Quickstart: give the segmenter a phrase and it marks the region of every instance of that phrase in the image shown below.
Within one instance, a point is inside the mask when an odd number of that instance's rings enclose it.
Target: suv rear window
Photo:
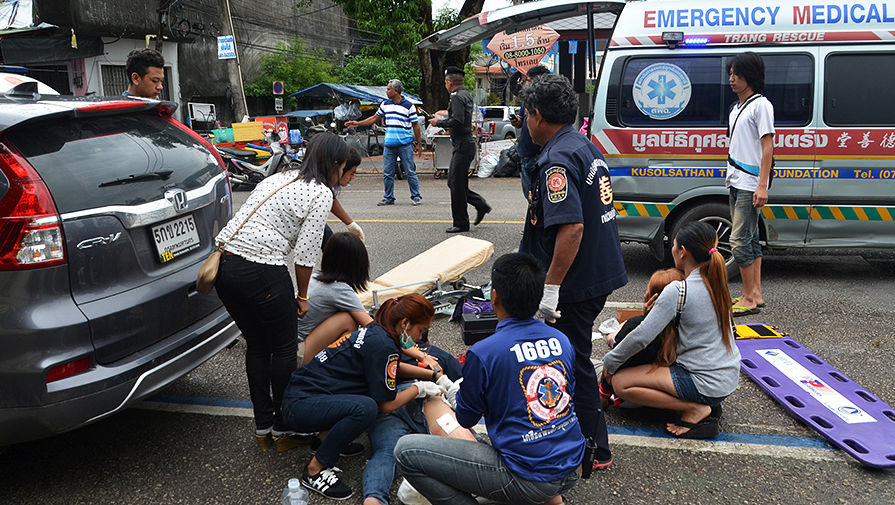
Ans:
[[[486,107],[484,111],[484,116],[483,114],[484,119],[491,119],[504,120],[504,109],[500,107],[496,108],[490,108]]]
[[[624,65],[621,77],[618,113],[621,124],[628,126],[652,126],[664,128],[679,126],[692,126],[715,127],[726,125],[730,107],[736,100],[736,96],[729,88],[726,64],[731,55],[708,55],[703,56],[653,57],[638,57],[618,61],[615,65]],[[765,75],[766,95],[774,106],[775,124],[779,126],[806,126],[811,120],[814,73],[813,58],[806,54],[762,54],[766,69]],[[685,74],[690,84],[690,97],[683,109],[669,117],[662,114],[664,110],[656,109],[652,117],[643,112],[635,101],[635,82],[639,77],[643,80],[641,93],[651,97],[663,93],[670,111],[682,102],[676,98],[682,91],[672,72],[666,83],[647,76],[655,64],[669,64]]]
[[[162,199],[166,190],[172,187],[188,190],[200,187],[222,172],[219,166],[204,146],[165,118],[152,113],[79,119],[51,119],[28,123],[8,133],[8,139],[36,169],[50,189],[59,212],[64,213],[113,205],[132,206]],[[160,176],[145,181],[115,184],[116,180],[154,173]]]

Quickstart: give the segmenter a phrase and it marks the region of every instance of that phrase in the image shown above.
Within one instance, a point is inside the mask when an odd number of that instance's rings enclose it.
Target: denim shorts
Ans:
[[[672,364],[669,368],[674,387],[679,398],[683,400],[712,406],[719,405],[728,395],[721,397],[708,397],[700,393],[697,389],[692,379],[691,375],[688,371],[676,364]]]

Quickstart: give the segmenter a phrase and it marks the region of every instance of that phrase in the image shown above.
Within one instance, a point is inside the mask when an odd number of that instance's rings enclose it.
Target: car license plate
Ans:
[[[200,239],[192,215],[188,215],[153,227],[152,232],[158,254],[161,262],[165,263],[200,246]]]

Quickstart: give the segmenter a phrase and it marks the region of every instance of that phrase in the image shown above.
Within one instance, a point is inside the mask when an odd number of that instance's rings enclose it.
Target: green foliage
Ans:
[[[261,60],[260,72],[255,80],[245,86],[245,94],[251,96],[272,96],[272,81],[283,81],[286,94],[296,92],[321,82],[339,81],[334,72],[334,65],[321,50],[311,51],[305,50],[303,40],[299,37],[295,37],[286,44],[282,43],[277,43],[277,52],[264,55]]]
[[[498,95],[494,93],[490,93],[487,97],[487,105],[491,106],[496,105],[501,105],[501,99]]]
[[[418,60],[411,58],[402,60],[394,59],[387,59],[358,56],[350,59],[338,71],[341,82],[349,84],[381,86],[385,86],[390,79],[400,79],[406,92],[414,95],[419,95],[421,76]]]
[[[378,34],[379,42],[375,45],[366,47],[361,51],[364,56],[404,59],[416,55],[416,43],[430,33],[426,23],[425,9],[431,10],[431,0],[335,0],[348,16],[355,19],[358,29]]]
[[[439,31],[443,29],[449,28],[458,24],[462,21],[459,12],[451,8],[447,5],[444,5],[436,14],[433,20],[433,31]]]

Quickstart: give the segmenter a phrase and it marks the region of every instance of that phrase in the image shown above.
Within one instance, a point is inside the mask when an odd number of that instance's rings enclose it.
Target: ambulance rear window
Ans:
[[[611,74],[620,76],[617,123],[626,126],[650,126],[664,128],[684,126],[717,127],[726,126],[730,106],[736,101],[736,96],[730,89],[726,72],[726,63],[734,54],[714,54],[705,56],[637,57],[618,61],[615,65],[624,65],[623,72]],[[814,59],[808,54],[778,54],[762,54],[766,66],[765,95],[775,107],[775,124],[779,126],[802,126],[810,124],[814,83]],[[613,118],[607,118],[614,124]]]
[[[892,112],[892,105],[895,101],[895,52],[853,53],[838,52],[828,55],[825,64],[825,88],[823,100],[824,108],[823,112],[824,122],[831,126],[895,126],[895,116]]]

